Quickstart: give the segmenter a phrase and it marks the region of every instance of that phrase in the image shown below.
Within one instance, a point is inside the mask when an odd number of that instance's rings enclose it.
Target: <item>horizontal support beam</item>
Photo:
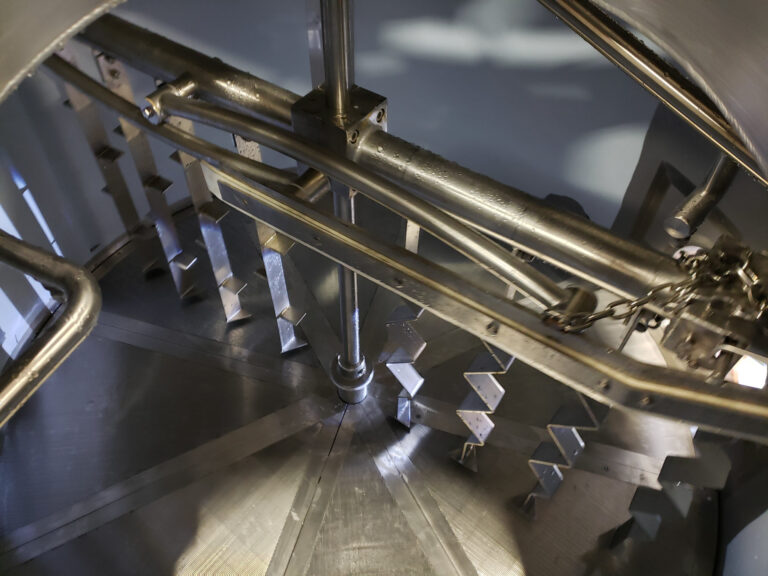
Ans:
[[[405,218],[414,222],[506,283],[511,285],[545,308],[566,306],[572,294],[532,266],[492,241],[427,202],[415,197],[394,183],[327,149],[310,142],[289,131],[241,113],[168,93],[160,97],[159,108],[168,114],[182,117],[243,136],[291,157],[326,174],[330,178],[352,188]]]
[[[557,211],[532,196],[451,162],[385,132],[380,132],[361,139],[355,160],[385,176],[398,180],[426,200],[483,232],[515,245],[580,277],[626,297],[635,298],[643,296],[653,287],[661,283],[682,281],[686,278],[673,259],[634,242],[619,238],[603,228],[572,214]],[[78,38],[155,77],[169,81],[185,74],[205,87],[196,94],[202,98],[234,108],[246,114],[265,117],[284,124],[290,124],[290,108],[300,97],[272,84],[113,16],[107,16],[89,26]],[[402,153],[420,164],[418,169],[405,167]]]
[[[297,242],[351,269],[356,273],[418,305],[450,323],[473,334],[557,380],[601,402],[688,421],[707,429],[768,443],[768,394],[729,383],[716,387],[695,374],[645,364],[605,348],[582,335],[563,333],[545,324],[528,310],[508,300],[502,294],[493,294],[448,270],[402,248],[381,242],[370,233],[356,226],[341,222],[306,203],[254,183],[249,183],[213,167],[206,167],[206,176],[213,193],[226,203],[257,220],[265,223]]]

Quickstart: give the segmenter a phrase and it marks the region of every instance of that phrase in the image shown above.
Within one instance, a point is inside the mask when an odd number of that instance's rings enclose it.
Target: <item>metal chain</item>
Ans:
[[[545,318],[553,320],[566,332],[578,332],[588,328],[601,319],[610,318],[616,320],[622,320],[632,316],[637,310],[653,302],[661,307],[668,314],[675,315],[692,302],[707,298],[696,293],[695,289],[706,283],[715,286],[735,277],[741,284],[751,305],[756,309],[758,319],[768,308],[768,298],[757,291],[762,289],[761,280],[749,266],[751,253],[747,252],[742,259],[730,268],[720,271],[714,269],[710,256],[703,251],[692,255],[681,255],[680,265],[690,273],[687,279],[677,283],[666,283],[655,286],[643,296],[635,299],[622,298],[611,302],[601,310],[590,313],[578,313],[570,314],[551,308],[545,311]],[[666,292],[666,298],[659,297]]]

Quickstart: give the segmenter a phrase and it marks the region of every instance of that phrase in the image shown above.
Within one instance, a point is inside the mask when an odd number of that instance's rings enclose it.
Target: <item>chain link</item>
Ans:
[[[665,313],[674,316],[695,300],[708,299],[705,295],[697,294],[695,290],[705,284],[715,286],[735,280],[741,287],[757,314],[758,319],[768,308],[768,300],[759,277],[750,266],[751,252],[747,251],[728,268],[717,270],[713,265],[712,259],[708,253],[701,251],[691,255],[683,254],[679,260],[680,264],[688,272],[689,278],[677,283],[666,283],[655,286],[643,296],[635,299],[622,298],[611,302],[601,310],[589,313],[568,313],[552,308],[545,311],[545,318],[554,320],[564,332],[580,332],[590,327],[598,321],[607,318],[615,320],[623,320],[632,316],[640,309],[652,303],[663,309]]]

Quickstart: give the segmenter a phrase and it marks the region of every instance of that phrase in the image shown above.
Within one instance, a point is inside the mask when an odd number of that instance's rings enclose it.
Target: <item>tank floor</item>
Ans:
[[[429,344],[418,362],[427,379],[414,407],[415,424],[409,433],[390,417],[399,388],[381,363],[369,399],[355,407],[340,404],[313,351],[307,348],[282,357],[267,284],[261,276],[252,223],[234,213],[223,220],[234,269],[248,283],[243,302],[252,319],[230,327],[225,322],[192,213],[188,209],[176,216],[183,239],[198,255],[203,299],[185,305],[178,301],[168,274],[144,280],[137,254],[128,245],[99,269],[105,306],[96,329],[0,434],[0,572],[17,575],[50,574],[308,574],[316,575],[467,574],[549,576],[590,574],[607,553],[599,551],[599,537],[629,518],[628,506],[638,483],[653,486],[665,454],[690,452],[690,435],[683,427],[619,412],[611,412],[601,432],[586,436],[587,448],[576,469],[565,471],[565,483],[551,500],[540,503],[535,521],[519,514],[513,501],[535,485],[526,460],[546,433],[545,424],[572,391],[517,362],[500,380],[507,393],[493,420],[497,424],[488,445],[478,451],[478,473],[466,470],[447,455],[463,443],[467,433],[454,411],[469,389],[462,375],[481,343],[426,313],[418,322]],[[686,522],[663,524],[658,540],[623,551],[632,558],[620,574],[712,574],[714,505],[702,494]],[[380,362],[385,339],[382,320],[393,299],[361,280],[366,351],[370,358]],[[297,249],[293,256],[324,314],[333,322],[333,267]]]

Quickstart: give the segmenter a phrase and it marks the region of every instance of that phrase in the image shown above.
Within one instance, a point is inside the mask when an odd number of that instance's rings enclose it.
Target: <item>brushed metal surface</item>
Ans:
[[[0,103],[59,46],[91,22],[125,0],[39,0],[32,2],[25,0],[5,0],[0,7],[0,88]]]
[[[694,0],[680,0],[673,2],[661,0],[592,0],[602,9],[625,22],[659,46],[706,93],[736,130],[757,161],[764,174],[768,173],[768,123],[765,116],[765,97],[768,92],[768,71],[765,64],[765,56],[768,51],[768,38],[763,31],[768,20],[768,5],[758,0],[718,0],[703,4]]]
[[[558,405],[573,391],[519,363],[499,380],[508,391],[497,413],[498,430],[479,455],[480,473],[470,473],[447,456],[462,440],[454,409],[467,389],[461,373],[477,349],[477,340],[459,335],[450,325],[426,312],[419,324],[433,349],[420,366],[426,377],[420,415],[409,434],[389,417],[398,388],[392,377],[378,380],[365,403],[334,414],[335,392],[319,363],[303,350],[282,358],[266,280],[254,274],[252,224],[237,217],[225,223],[224,233],[238,239],[232,261],[250,274],[247,300],[255,318],[241,326],[227,329],[211,279],[206,300],[182,307],[168,275],[143,281],[139,253],[127,251],[102,278],[106,312],[86,344],[56,374],[60,385],[43,388],[5,432],[0,458],[1,558],[10,575],[81,574],[464,574],[532,576],[581,575],[599,553],[598,536],[628,518],[627,507],[641,474],[653,475],[668,448],[686,454],[685,434],[643,417],[634,422],[618,413],[590,443],[581,468],[568,471],[563,487],[533,523],[516,512],[510,501],[533,485],[526,458]],[[645,573],[679,574],[700,557],[706,523],[699,511],[670,529],[663,543],[642,546]],[[322,274],[307,274],[308,253],[298,246],[290,271],[304,281],[302,299],[315,309],[317,338],[333,339],[320,302],[329,302]],[[391,302],[362,286],[371,296],[362,303],[369,323],[385,317]],[[188,241],[196,235],[193,211],[176,216],[180,231]],[[384,341],[369,324],[371,358],[378,359]]]

